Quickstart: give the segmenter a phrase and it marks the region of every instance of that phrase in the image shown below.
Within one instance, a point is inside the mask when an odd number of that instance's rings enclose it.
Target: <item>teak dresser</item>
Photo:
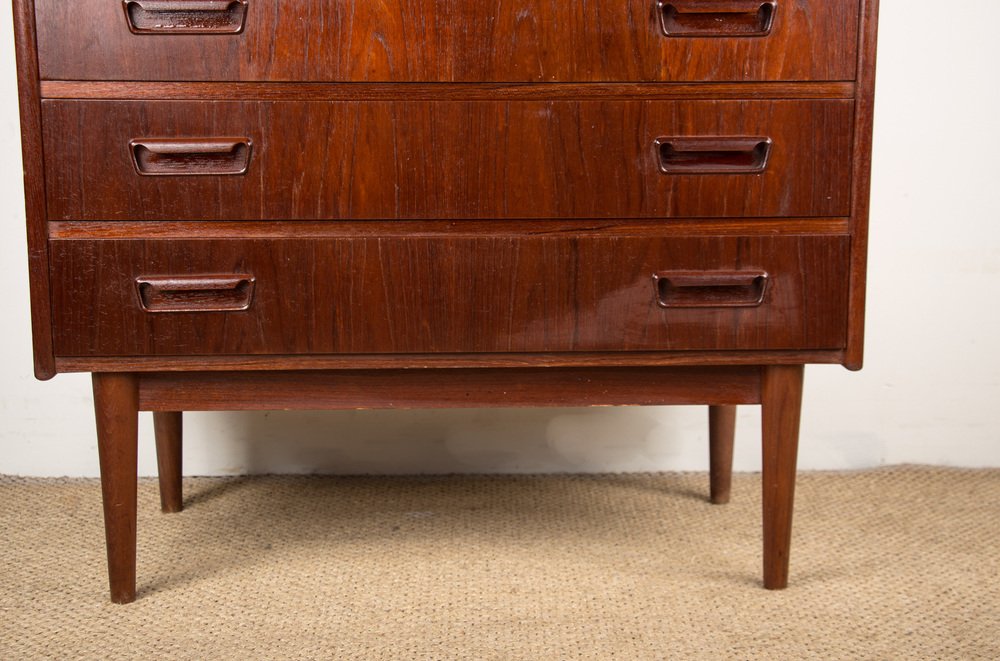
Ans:
[[[861,368],[877,0],[415,0],[409,3],[320,0],[14,0],[36,375],[44,380],[60,372],[93,372],[112,601],[135,599],[137,412],[154,411],[163,510],[181,510],[181,411],[393,407],[709,404],[711,499],[728,501],[736,404],[763,405],[763,581],[766,588],[783,588],[787,580],[803,364],[828,362]]]

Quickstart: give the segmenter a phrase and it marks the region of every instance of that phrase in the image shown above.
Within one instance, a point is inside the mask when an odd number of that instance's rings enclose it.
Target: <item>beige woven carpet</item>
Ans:
[[[187,511],[178,515],[159,515],[155,482],[141,481],[139,501],[139,601],[118,607],[108,603],[99,489],[97,481],[0,478],[0,658],[273,659],[805,659],[1000,659],[1000,472],[905,467],[858,473],[802,473],[798,480],[791,588],[781,593],[759,588],[759,475],[738,475],[732,504],[718,507],[705,503],[706,477],[686,474],[591,476],[352,478],[265,477],[185,480]]]

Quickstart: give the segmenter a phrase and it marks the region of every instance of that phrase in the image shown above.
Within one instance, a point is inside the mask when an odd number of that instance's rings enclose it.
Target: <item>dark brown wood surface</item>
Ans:
[[[711,405],[709,409],[709,451],[710,501],[714,504],[725,504],[729,502],[731,497],[732,471],[737,407],[730,405]]]
[[[859,85],[856,102],[853,157],[851,227],[852,249],[850,274],[849,323],[848,343],[845,367],[854,370],[862,369],[864,353],[864,338],[870,198],[873,122],[874,116],[875,66],[877,39],[877,27],[879,0],[862,0],[863,13],[860,28],[860,37],[862,48],[859,53]]]
[[[183,510],[182,491],[182,460],[183,414],[179,411],[158,411],[153,414],[161,508],[164,513],[177,513]]]
[[[59,372],[99,372],[132,371],[139,373],[198,371],[263,371],[296,370],[471,368],[570,367],[605,366],[610,367],[667,366],[739,366],[773,364],[784,365],[807,364],[842,364],[844,350],[792,351],[788,350],[701,351],[664,351],[524,353],[344,354],[177,356],[110,356],[57,357],[56,362]]]
[[[324,103],[282,102],[142,102],[44,101],[43,110],[49,218],[63,220],[289,219],[662,217],[842,216],[849,212],[852,102],[836,100],[795,101],[417,102]],[[132,141],[155,138],[210,138],[221,136],[250,139],[255,147],[246,176],[143,177],[136,172],[130,150]],[[663,174],[655,142],[660,136],[764,136],[773,142],[767,169],[761,174]]]
[[[48,223],[50,239],[177,239],[200,238],[235,239],[248,238],[354,238],[405,237],[441,238],[524,235],[532,236],[573,234],[581,237],[598,236],[611,232],[621,235],[703,236],[848,235],[848,218],[734,218],[724,219],[686,218],[681,219],[626,220],[614,219],[509,220],[499,223],[486,220],[428,221],[292,221],[277,222],[261,221],[56,221]]]
[[[56,352],[62,356],[372,353],[606,351],[693,349],[835,349],[844,344],[848,240],[841,236],[667,238],[655,236],[616,236],[612,233],[601,237],[551,236],[505,236],[453,238],[386,238],[307,240],[60,240],[52,242]],[[146,312],[138,300],[137,280],[146,276],[196,275],[238,273],[256,278],[254,301],[246,312],[223,311],[226,294],[218,312]],[[751,270],[768,272],[771,281],[764,301],[755,307],[659,307],[653,274],[666,268],[705,272]]]
[[[735,404],[762,403],[764,586],[779,589],[787,584],[803,363],[836,361],[856,370],[862,363],[877,0],[520,0],[516,1],[421,0],[392,6],[358,0],[237,0],[229,4],[166,0],[14,0],[36,374],[93,369],[112,601],[134,600],[137,410],[154,410],[164,510],[181,508],[181,410],[710,403],[712,500],[728,498]]]
[[[768,366],[763,370],[761,379],[762,429],[762,503],[763,525],[763,582],[766,589],[784,589],[788,583],[792,522],[803,383],[803,366]]]
[[[170,82],[90,81],[41,81],[42,98],[57,99],[145,100],[185,100],[318,101],[380,101],[405,99],[410,101],[479,100],[497,101],[509,100],[704,99],[816,99],[831,98],[854,99],[855,82],[820,82],[808,81],[745,83],[650,83],[624,82],[600,83],[422,83],[353,83],[343,84],[288,82]]]
[[[34,372],[38,379],[50,379],[56,372],[52,342],[48,272],[48,253],[41,117],[38,63],[34,47],[36,35],[33,0],[19,0],[13,4],[19,104],[27,234]]]
[[[244,31],[236,35],[137,35],[130,32],[122,4],[116,0],[37,0],[41,69],[44,79],[151,80],[207,80],[465,82],[492,81],[657,81],[850,80],[855,77],[858,0],[783,0],[778,3],[770,35],[757,37],[665,37],[660,12],[654,0],[521,0],[517,1],[417,0],[406,3],[385,3],[356,0],[255,0],[249,3]]]
[[[129,603],[135,599],[136,565],[137,454],[138,442],[138,408],[139,398],[138,379],[129,374],[93,374],[93,388],[102,491],[111,600],[116,603]]]
[[[728,367],[539,368],[497,369],[399,370],[395,369],[281,372],[182,372],[139,375],[140,410],[313,410],[317,409],[483,407],[697,404],[752,404],[760,402],[759,366]]]

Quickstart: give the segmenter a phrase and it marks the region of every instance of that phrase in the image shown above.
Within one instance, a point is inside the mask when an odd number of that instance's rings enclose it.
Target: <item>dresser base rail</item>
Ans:
[[[371,354],[192,356],[79,357],[56,357],[58,373],[103,372],[167,373],[220,371],[227,372],[404,369],[511,368],[575,368],[594,367],[613,368],[703,366],[722,367],[735,366],[819,364],[843,364],[846,356],[842,349],[825,350],[723,351],[627,351],[620,352],[502,353]]]
[[[754,366],[560,368],[276,371],[264,372],[93,373],[93,380],[104,507],[111,600],[120,604],[135,600],[138,412],[153,411],[162,505],[163,512],[181,511],[182,411],[369,408],[431,408],[454,407],[709,404],[710,499],[714,503],[729,502],[736,404],[762,405],[763,585],[770,590],[787,587],[803,365]]]
[[[760,367],[689,367],[450,369],[397,369],[249,372],[187,372],[142,374],[137,377],[140,410],[162,411],[263,410],[311,410],[373,408],[427,408],[701,404],[751,404],[760,402]]]

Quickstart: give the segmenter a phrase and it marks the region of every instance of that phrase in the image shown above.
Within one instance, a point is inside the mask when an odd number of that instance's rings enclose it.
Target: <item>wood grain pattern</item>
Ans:
[[[153,414],[161,509],[165,513],[174,513],[181,512],[183,508],[182,489],[182,465],[183,449],[182,445],[183,429],[183,415],[181,411],[158,411]]]
[[[57,220],[435,219],[586,218],[781,216],[843,216],[849,212],[852,102],[837,100],[792,101],[380,102],[360,103],[250,102],[142,102],[43,101],[49,218]],[[140,138],[209,137],[246,136],[254,143],[254,163],[243,177],[140,177],[132,164],[128,144]],[[764,174],[662,174],[654,142],[660,136],[767,135],[774,142]]]
[[[855,86],[854,82],[763,82],[750,85],[742,83],[645,83],[625,82],[603,83],[414,83],[355,83],[175,82],[87,81],[41,81],[42,97],[51,99],[148,100],[354,101],[425,100],[433,101],[454,100],[510,100],[703,99],[793,99],[854,98]]]
[[[279,223],[264,221],[109,221],[53,221],[48,224],[50,239],[110,239],[265,238],[435,237],[440,238],[498,236],[536,236],[557,235],[598,236],[611,232],[623,236],[645,236],[653,233],[663,236],[711,236],[848,235],[848,218],[738,218],[728,219],[680,218],[648,220],[600,219],[510,220],[500,223],[486,220],[424,221],[286,221]]]
[[[52,342],[48,272],[49,261],[46,225],[46,203],[45,194],[38,61],[34,47],[36,35],[33,0],[20,0],[13,5],[20,121],[26,217],[34,372],[38,379],[50,379],[56,372]]]
[[[498,368],[543,367],[547,368],[600,366],[613,367],[672,366],[704,366],[826,364],[839,364],[843,362],[843,350],[786,351],[753,350],[749,351],[687,351],[630,352],[490,353],[457,354],[453,353],[419,354],[347,354],[273,355],[169,356],[58,357],[56,361],[59,372],[97,372],[120,371],[148,372],[221,371],[328,370],[355,369],[447,369],[477,367]]]
[[[709,404],[712,502],[728,500],[736,404],[762,403],[764,586],[777,590],[787,585],[803,363],[836,361],[856,370],[862,363],[877,0],[485,0],[414,0],[409,4],[338,0],[246,0],[206,3],[103,0],[14,0],[36,375],[93,370],[112,601],[134,600],[137,412],[154,410],[163,510],[180,510],[182,410],[402,407]]]
[[[62,356],[377,353],[610,351],[698,349],[837,349],[844,343],[848,241],[842,237],[622,237],[612,234],[598,238],[563,236],[435,239],[407,238],[163,241],[52,241],[56,352]],[[144,313],[137,300],[135,280],[144,276],[231,272],[256,277],[255,303],[245,312]],[[652,275],[666,266],[687,270],[761,269],[771,274],[765,303],[753,308],[660,308]]]
[[[693,367],[468,369],[448,370],[360,370],[285,372],[221,372],[152,374],[139,376],[141,410],[306,410],[350,408],[418,408],[508,406],[582,406],[615,404],[646,405],[711,403],[728,404],[747,404],[760,402],[760,367]]]
[[[859,37],[862,43],[862,48],[859,53],[859,88],[856,102],[853,157],[851,226],[852,248],[850,279],[848,349],[845,364],[848,369],[859,370],[863,366],[868,233],[870,197],[871,160],[874,105],[875,67],[877,36],[878,0],[863,0],[863,11]]]
[[[354,0],[258,0],[249,4],[244,31],[238,35],[135,35],[130,32],[120,2],[105,0],[37,0],[42,77],[46,79],[87,80],[193,80],[470,82],[489,81],[653,81],[852,80],[855,74],[858,0],[781,0],[767,37],[667,38],[662,33],[661,16],[653,0],[526,0],[518,1],[419,0],[392,4]],[[94,48],[94,35],[100,35],[100,47]]]
[[[732,405],[711,405],[709,409],[709,448],[710,500],[713,504],[725,504],[729,502],[731,497],[732,471],[737,407]]]
[[[762,502],[763,524],[763,584],[766,589],[784,589],[788,583],[793,507],[803,383],[803,366],[767,366],[762,372],[761,384],[762,424]]]
[[[111,600],[116,603],[128,603],[135,600],[136,565],[137,454],[138,432],[138,380],[130,374],[109,373],[92,375],[106,538],[106,543]]]

